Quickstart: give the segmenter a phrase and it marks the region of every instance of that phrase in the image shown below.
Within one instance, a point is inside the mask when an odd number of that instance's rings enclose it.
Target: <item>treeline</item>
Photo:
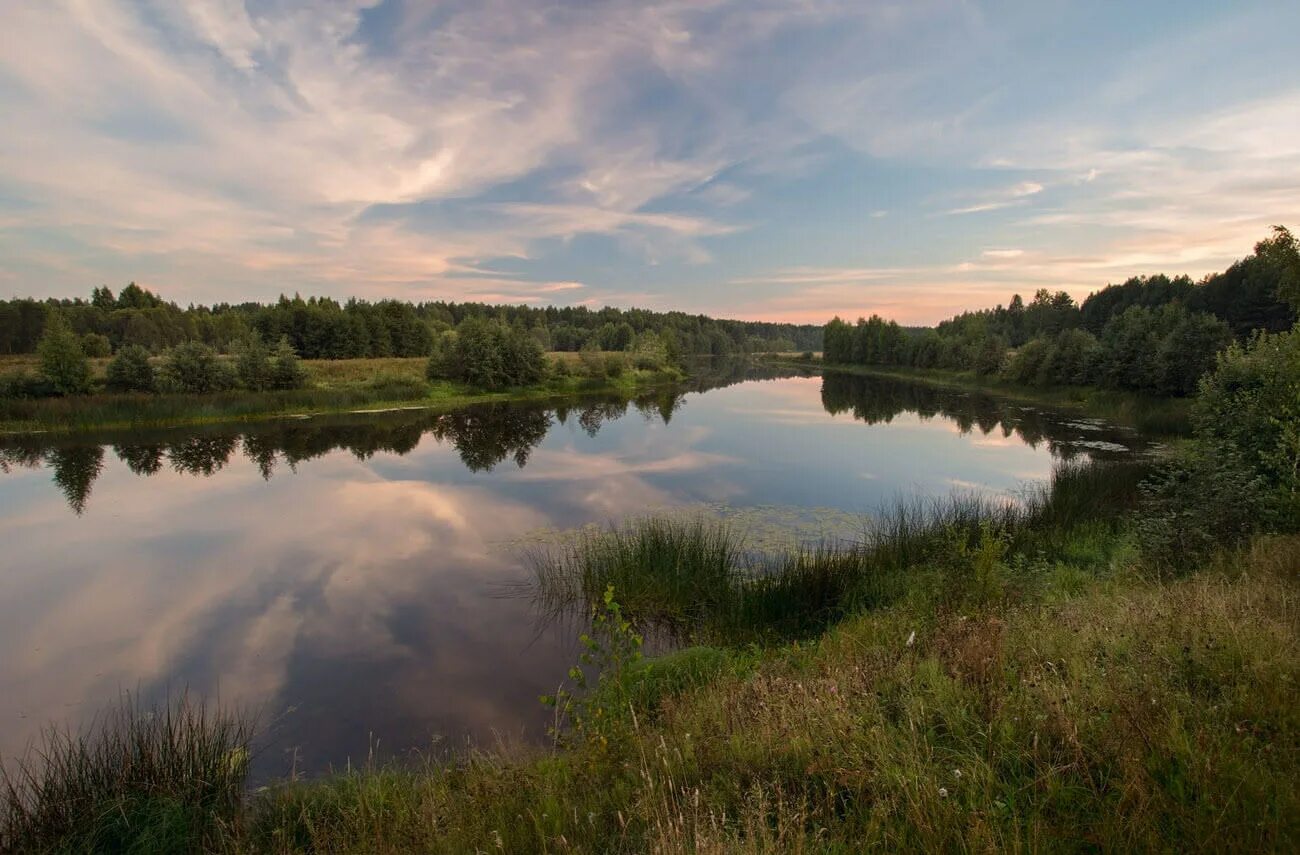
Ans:
[[[818,326],[723,320],[685,313],[613,308],[498,306],[474,303],[338,300],[320,297],[284,297],[269,305],[251,303],[180,307],[132,283],[115,295],[106,286],[94,289],[90,299],[54,300],[16,299],[0,302],[0,354],[35,353],[51,316],[58,313],[81,338],[87,356],[107,356],[133,344],[156,354],[185,342],[200,342],[225,353],[254,333],[269,343],[285,338],[303,359],[428,356],[435,351],[439,337],[472,318],[498,321],[529,333],[544,350],[579,351],[585,347],[607,351],[630,351],[645,334],[658,335],[669,350],[683,354],[727,355],[762,350],[820,350],[822,329]]]
[[[1234,341],[1244,341],[1258,331],[1279,332],[1292,328],[1300,302],[1300,253],[1292,233],[1279,225],[1272,236],[1256,245],[1254,254],[1195,284],[1188,277],[1146,276],[1103,288],[1077,305],[1068,293],[1039,290],[1028,304],[1016,294],[1007,306],[962,313],[929,330],[911,331],[875,316],[850,325],[837,317],[825,327],[824,358],[827,363],[969,370],[1031,385],[1090,385],[1180,397],[1194,393],[1199,378],[1214,365],[1216,355]]]

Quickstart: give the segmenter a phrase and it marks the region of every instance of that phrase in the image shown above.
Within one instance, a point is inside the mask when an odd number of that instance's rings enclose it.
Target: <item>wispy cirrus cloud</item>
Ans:
[[[1127,12],[1064,2],[1004,12],[954,0],[862,4],[853,0],[616,0],[592,5],[543,0],[419,4],[393,0],[53,0],[6,8],[6,43],[0,54],[0,278],[13,293],[79,294],[96,284],[137,279],[180,300],[268,298],[283,290],[364,295],[654,304],[757,317],[879,310],[899,304],[909,318],[933,320],[984,296],[972,282],[1008,293],[1044,284],[1079,291],[1155,266],[1198,275],[1245,253],[1270,225],[1300,216],[1299,62],[1284,35],[1300,15],[1262,2],[1199,10],[1161,1]],[[888,281],[907,282],[914,302],[873,303]],[[732,284],[745,280],[753,300],[737,305]],[[1206,69],[1202,56],[1233,55],[1234,63]],[[790,288],[805,288],[806,302],[786,301]]]

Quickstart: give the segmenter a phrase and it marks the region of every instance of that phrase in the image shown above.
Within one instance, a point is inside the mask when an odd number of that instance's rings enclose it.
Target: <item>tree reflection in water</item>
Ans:
[[[94,482],[103,469],[107,447],[136,475],[151,476],[168,467],[178,472],[210,477],[227,465],[238,450],[257,467],[268,480],[282,463],[292,472],[301,463],[344,448],[362,461],[380,453],[404,455],[415,449],[426,434],[455,448],[463,464],[471,471],[489,471],[509,459],[522,468],[555,423],[566,424],[572,418],[587,435],[595,437],[606,423],[625,417],[630,407],[647,420],[669,424],[687,392],[701,392],[745,381],[809,375],[809,371],[729,363],[700,371],[691,382],[630,397],[607,395],[555,405],[500,403],[473,406],[445,414],[416,410],[283,420],[242,427],[218,426],[193,430],[140,430],[100,436],[12,435],[0,438],[0,470],[48,467],[74,513],[85,512]],[[1045,441],[1057,458],[1070,459],[1084,453],[1097,457],[1129,453],[1114,441],[1132,446],[1134,435],[1088,421],[1022,406],[997,398],[878,377],[829,373],[822,379],[822,407],[832,415],[847,413],[868,424],[887,423],[904,413],[949,419],[961,431],[1015,435],[1034,448]]]

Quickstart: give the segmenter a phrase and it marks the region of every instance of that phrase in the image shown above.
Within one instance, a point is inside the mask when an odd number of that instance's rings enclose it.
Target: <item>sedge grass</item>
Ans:
[[[0,767],[0,851],[134,852],[193,851],[214,844],[235,818],[242,801],[253,733],[252,720],[239,713],[214,709],[183,694],[156,707],[143,707],[129,695],[79,733],[52,727],[15,765]]]

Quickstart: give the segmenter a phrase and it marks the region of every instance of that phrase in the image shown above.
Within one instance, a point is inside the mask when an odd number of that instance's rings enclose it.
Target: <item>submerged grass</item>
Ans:
[[[251,719],[240,714],[214,709],[183,695],[156,707],[142,707],[130,695],[80,733],[52,728],[14,767],[0,767],[0,852],[62,851],[71,852],[182,852],[215,846],[228,832],[242,804],[253,730]]]

